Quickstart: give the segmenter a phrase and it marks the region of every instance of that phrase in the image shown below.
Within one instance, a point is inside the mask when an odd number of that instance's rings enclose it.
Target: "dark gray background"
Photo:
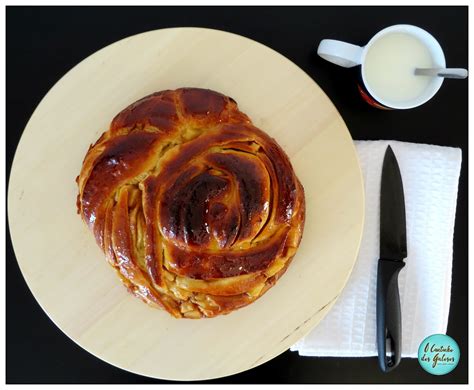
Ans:
[[[463,155],[455,228],[452,295],[448,332],[461,346],[461,359],[457,368],[447,376],[435,377],[423,371],[416,360],[404,359],[394,372],[387,374],[380,373],[375,358],[305,358],[288,351],[263,365],[244,373],[208,382],[213,383],[467,383],[468,351],[468,252],[467,229],[468,81],[446,81],[438,94],[427,104],[412,110],[387,112],[377,110],[365,104],[358,95],[353,71],[334,66],[317,57],[315,50],[320,40],[326,38],[346,40],[356,44],[364,44],[380,29],[393,24],[405,23],[417,25],[429,31],[437,38],[444,50],[448,67],[467,67],[468,7],[154,7],[7,7],[7,151],[6,158],[8,178],[15,149],[24,128],[34,109],[52,86],[73,66],[99,49],[127,36],[154,29],[179,26],[198,26],[230,31],[256,40],[276,50],[297,64],[323,88],[341,113],[354,139],[387,139],[461,147]],[[6,369],[7,383],[155,383],[160,381],[132,374],[114,367],[96,358],[75,344],[52,323],[35,301],[19,270],[7,231],[6,267],[7,305]]]

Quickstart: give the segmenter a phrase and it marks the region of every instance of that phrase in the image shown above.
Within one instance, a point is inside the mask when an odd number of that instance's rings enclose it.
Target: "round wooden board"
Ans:
[[[199,28],[173,28],[144,33],[121,40],[95,53],[68,72],[49,92],[32,115],[19,144],[12,168],[8,198],[10,228],[15,251],[22,272],[32,292],[44,310],[61,330],[90,353],[123,369],[151,377],[179,380],[199,380],[226,376],[255,367],[282,353],[312,329],[331,308],[346,283],[357,257],[363,226],[364,213],[363,182],[354,146],[343,120],[328,98],[312,79],[285,57],[255,41],[226,32]],[[225,316],[199,320],[174,319],[168,313],[149,307],[128,293],[105,260],[93,237],[76,213],[76,178],[89,145],[97,139],[118,112],[132,102],[155,91],[183,86],[208,88],[231,96],[256,125],[274,137],[288,154],[305,189],[307,209],[305,231],[301,245],[289,269],[274,287],[253,304]]]

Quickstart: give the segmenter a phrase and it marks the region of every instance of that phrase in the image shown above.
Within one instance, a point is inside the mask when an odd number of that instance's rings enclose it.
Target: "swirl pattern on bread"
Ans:
[[[109,128],[87,152],[77,181],[79,189],[77,200],[78,212],[95,236],[97,242],[129,291],[150,305],[162,308],[177,318],[201,318],[225,314],[251,303],[267,291],[287,269],[299,245],[303,231],[305,212],[304,191],[294,172],[288,157],[274,139],[255,127],[233,99],[213,91],[194,88],[182,88],[154,93],[130,105],[114,118]]]

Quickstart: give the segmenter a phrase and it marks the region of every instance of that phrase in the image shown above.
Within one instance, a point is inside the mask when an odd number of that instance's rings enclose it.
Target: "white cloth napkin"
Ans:
[[[377,263],[379,256],[379,217],[381,170],[386,147],[390,144],[397,158],[403,179],[406,211],[408,255],[405,266],[399,274],[399,284],[402,318],[402,357],[417,357],[418,347],[424,338],[432,334],[446,332],[450,305],[453,234],[461,160],[461,149],[455,148],[391,141],[355,141],[364,178],[366,202],[364,231],[358,258],[348,282],[340,297],[327,315],[310,333],[290,349],[304,356],[336,356],[357,357],[377,355],[376,336],[376,285]]]

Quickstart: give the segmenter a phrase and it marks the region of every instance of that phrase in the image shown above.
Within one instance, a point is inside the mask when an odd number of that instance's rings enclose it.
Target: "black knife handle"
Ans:
[[[398,275],[400,271],[406,264],[402,261],[397,261],[384,259],[380,259],[378,263],[377,282],[377,341],[379,365],[383,372],[389,372],[398,366],[401,358],[401,311],[398,284]],[[387,343],[390,347],[390,353],[387,357]]]

